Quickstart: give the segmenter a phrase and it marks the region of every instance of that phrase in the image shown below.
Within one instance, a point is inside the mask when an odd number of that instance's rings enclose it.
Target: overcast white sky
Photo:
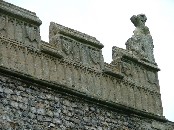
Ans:
[[[163,105],[164,115],[168,120],[174,121],[174,75],[174,61],[173,63],[174,50],[174,0],[6,0],[6,1],[24,8],[34,12],[36,12],[37,16],[41,19],[43,23],[41,26],[41,36],[43,40],[48,42],[49,23],[52,21],[74,29],[93,36],[97,38],[104,45],[103,52],[105,62],[111,62],[112,56],[112,46],[116,46],[120,47],[125,48],[125,41],[132,36],[134,28],[133,24],[129,20],[132,15],[141,13],[145,13],[148,19],[146,23],[150,30],[154,41],[154,53],[156,61],[158,65],[161,70],[159,73],[159,78],[161,89],[162,99]]]

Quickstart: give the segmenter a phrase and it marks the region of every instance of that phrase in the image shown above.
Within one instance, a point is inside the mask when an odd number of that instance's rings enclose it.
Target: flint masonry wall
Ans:
[[[137,35],[133,36],[126,44],[128,48],[125,50],[117,47],[113,47],[113,60],[111,64],[104,63],[102,52],[103,45],[95,38],[88,35],[52,22],[50,23],[49,34],[49,43],[41,41],[39,29],[41,22],[35,13],[29,11],[0,0],[0,76],[0,99],[1,103],[0,108],[0,128],[4,130],[7,129],[59,129],[136,129],[173,129],[173,123],[166,120],[162,113],[162,107],[157,73],[159,69],[153,57],[152,39],[148,40],[151,35],[141,35],[141,42],[137,43],[136,39]],[[144,43],[148,43],[150,46],[144,46]]]
[[[12,77],[5,75],[1,73],[0,80],[0,99],[0,128],[3,130],[10,130],[8,129],[17,130],[77,130],[75,129],[82,130],[143,130],[147,129],[152,130],[173,130],[172,123],[162,119],[156,119],[149,117],[137,115],[127,110],[123,112],[121,108],[113,106],[100,104],[100,102],[96,101],[88,100],[84,97],[81,97],[68,94],[56,89],[51,89],[48,85],[39,85],[20,78]],[[60,87],[56,85],[55,87]]]

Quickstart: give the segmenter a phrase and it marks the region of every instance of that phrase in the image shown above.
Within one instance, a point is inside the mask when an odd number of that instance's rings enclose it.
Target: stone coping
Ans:
[[[100,40],[99,42],[96,38],[86,34],[70,28],[64,26],[53,22],[52,23],[51,21],[50,26],[54,26],[59,30],[57,30],[60,34],[70,37],[79,41],[83,41],[82,42],[84,41],[84,43],[87,43],[100,49],[101,49],[105,46],[101,43],[100,44]]]
[[[25,20],[25,21],[33,23],[39,26],[40,24],[41,26],[42,22],[36,15],[36,13],[30,11],[17,6],[7,2],[1,0],[0,3],[0,11],[6,13],[7,13],[12,16],[17,18]]]

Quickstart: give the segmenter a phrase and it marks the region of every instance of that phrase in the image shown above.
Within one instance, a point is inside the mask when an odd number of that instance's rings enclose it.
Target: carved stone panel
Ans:
[[[72,53],[73,42],[72,44],[73,41],[70,39],[65,37],[61,37],[62,51],[63,51],[65,55],[70,55],[70,53]]]
[[[103,96],[102,95],[102,91],[101,82],[101,75],[95,75],[94,73],[93,77],[94,87],[93,85],[94,89],[94,93],[99,97]]]
[[[42,79],[43,74],[42,73],[42,55],[40,54],[35,53],[34,60],[35,76],[36,74],[37,78]]]
[[[34,76],[34,70],[35,72],[34,67],[34,59],[33,52],[29,51],[27,51],[26,58],[26,64],[27,74],[32,75],[30,76]]]
[[[15,39],[15,32],[16,20],[13,18],[9,18],[8,21],[8,25],[7,32],[8,38],[13,39]]]
[[[7,24],[6,20],[7,22],[6,17],[6,16],[0,14],[0,36],[2,36],[6,37],[7,35],[7,29],[6,22]]]
[[[158,93],[158,95],[154,96],[155,104],[155,111],[156,109],[155,113],[158,115],[163,115],[163,111],[161,99],[161,97]]]
[[[52,58],[50,61],[50,81],[57,82],[57,75],[58,77],[57,72],[57,64],[56,59]]]
[[[139,66],[139,81],[141,85],[146,85],[147,81],[146,82],[145,72],[144,68]]]
[[[86,75],[87,75],[88,83],[88,87],[87,85],[88,89],[88,91],[89,89],[91,93],[94,94],[95,94],[95,93],[97,90],[98,89],[95,85],[95,74],[91,72],[88,71]]]
[[[39,48],[40,38],[40,32],[38,27],[36,27],[28,25],[25,24],[24,33],[25,39],[24,37],[25,41],[24,39],[24,44],[29,47],[38,49]]]
[[[132,77],[135,82],[135,83],[139,83],[139,67],[135,64],[134,63],[132,69],[133,67],[133,74],[132,75],[134,76]]]
[[[89,58],[88,60],[89,57],[88,52],[88,48],[86,46],[82,45],[81,48],[81,58],[82,62],[84,65],[88,65],[88,64]]]
[[[108,91],[107,87],[108,85],[107,76],[104,76],[103,74],[101,81],[102,91],[103,89],[102,94],[102,98],[106,100],[108,96]]]
[[[122,62],[122,66],[121,71],[125,76],[132,76],[132,67],[130,63],[126,62]]]
[[[136,108],[141,109],[142,109],[142,101],[140,89],[135,87],[134,92],[135,92],[135,96]]]
[[[18,61],[17,52],[18,48],[14,45],[11,45],[7,48],[9,49],[8,52],[8,61],[10,68],[15,69],[16,71],[17,67],[17,61],[18,63],[17,59]]]
[[[78,44],[79,43],[74,41],[73,50],[72,49],[73,53],[72,51],[73,55],[73,60],[77,62],[80,62],[81,60],[81,51],[80,53],[81,49],[80,51],[80,45]]]
[[[1,53],[0,51],[1,59],[1,65],[4,66],[8,67],[9,63],[8,65],[8,49],[7,42],[6,42],[2,40],[0,40],[0,47]]]
[[[63,53],[63,58],[67,58],[65,59],[68,60],[78,63],[79,63],[84,66],[89,67],[96,70],[96,69],[98,70],[102,68],[103,66],[103,59],[101,51],[101,49],[103,46],[100,42],[93,37],[92,37],[88,35],[69,28],[63,26],[52,22],[50,23],[49,32],[49,38],[50,46],[54,47],[59,51]]]
[[[114,85],[115,89],[115,100],[118,104],[121,100],[121,81],[119,80],[115,80],[115,87]]]
[[[79,89],[81,85],[80,78],[81,78],[80,75],[80,69],[77,67],[73,67],[72,72],[73,70],[73,85],[75,89],[79,90]]]
[[[128,95],[129,97],[128,92],[128,86],[129,86],[126,82],[122,82],[121,85],[121,92],[122,98],[122,102],[124,105],[128,105]]]
[[[157,86],[157,76],[155,72],[151,71],[146,71],[146,73],[147,79],[150,84],[156,84]]]
[[[16,21],[15,35],[15,39],[20,42],[24,42],[24,30],[23,32],[24,28],[24,23],[20,21]]]
[[[66,83],[65,82],[65,67],[63,63],[59,62],[58,61],[57,68],[58,82],[62,84]]]
[[[129,88],[128,86],[128,102],[129,106],[134,107],[135,107],[135,99],[134,90],[134,86],[130,86]]]
[[[146,111],[148,111],[148,95],[146,90],[142,89],[141,91],[142,99],[142,105],[143,103],[142,109]]]
[[[148,111],[152,113],[153,113],[154,109],[154,102],[153,99],[154,101],[152,93],[148,93]]]
[[[96,64],[100,62],[100,56],[99,51],[98,51],[94,49],[90,49],[89,52],[91,60],[94,64]]]
[[[80,83],[81,81],[81,85],[80,89],[82,92],[89,93],[88,88],[87,90],[88,84],[88,80],[86,74],[87,73],[85,69],[82,69],[81,72],[81,78],[79,79],[81,79]]]
[[[115,93],[114,80],[112,77],[109,77],[108,80],[108,88],[107,86],[108,92],[108,100],[110,101],[114,101],[115,99]]]
[[[26,51],[24,47],[18,47],[18,70],[22,72],[25,72],[26,74]]]
[[[72,66],[70,65],[68,65],[64,68],[66,68],[65,71],[66,80],[66,84],[71,87],[72,87],[72,77],[73,79]]]
[[[43,69],[43,79],[48,80],[50,79],[50,57],[46,55],[43,55],[42,60],[43,65],[42,63]]]

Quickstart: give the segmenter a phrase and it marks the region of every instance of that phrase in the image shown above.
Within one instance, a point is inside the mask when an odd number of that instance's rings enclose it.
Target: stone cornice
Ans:
[[[6,2],[5,2],[1,0],[0,3],[0,9],[1,13],[8,14],[12,16],[13,17],[15,17],[21,19],[25,21],[30,22],[33,24],[39,25],[38,26],[42,24],[42,22],[36,15],[36,13],[30,11],[19,7],[10,3]]]

